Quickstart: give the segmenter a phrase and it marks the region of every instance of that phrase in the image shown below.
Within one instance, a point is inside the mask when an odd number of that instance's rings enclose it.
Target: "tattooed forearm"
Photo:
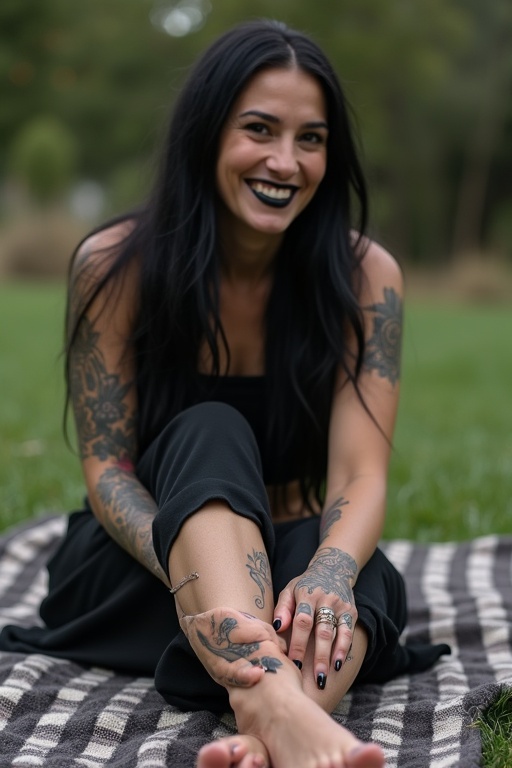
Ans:
[[[122,460],[135,455],[136,436],[135,431],[135,420],[129,416],[125,398],[131,387],[131,383],[122,384],[119,375],[108,373],[102,353],[98,346],[99,334],[93,330],[93,326],[87,318],[83,318],[74,342],[71,359],[70,383],[81,456],[85,458],[96,456],[102,461],[112,457]]]
[[[265,601],[266,587],[272,590],[272,584],[270,576],[270,568],[267,556],[265,552],[257,551],[253,549],[252,557],[249,553],[247,556],[249,562],[245,565],[249,570],[250,576],[257,585],[260,590],[261,595],[254,596],[255,603],[258,608],[263,609],[265,605]]]
[[[212,616],[212,643],[200,630],[196,629],[196,633],[200,642],[208,651],[230,663],[243,659],[247,659],[252,666],[257,666],[264,669],[265,672],[276,673],[278,668],[282,666],[282,662],[277,658],[266,656],[259,657],[254,655],[260,648],[260,642],[246,643],[238,643],[231,640],[230,635],[238,625],[236,618],[227,618],[223,620],[216,631],[214,618]]]
[[[364,308],[374,314],[373,325],[373,334],[366,344],[364,362],[364,367],[369,371],[374,370],[383,378],[388,379],[393,385],[400,379],[400,364],[402,325],[402,302],[401,298],[394,289],[389,287],[384,289],[384,301]]]
[[[154,552],[152,533],[152,523],[157,509],[153,500],[134,474],[117,467],[111,467],[102,474],[96,488],[97,495],[103,506],[102,523],[108,534],[123,548],[151,572],[167,584],[168,580]]]
[[[322,512],[320,527],[320,544],[328,537],[332,525],[342,517],[341,507],[349,504],[349,502],[342,497],[340,497],[326,510]]]
[[[339,549],[331,547],[325,547],[318,550],[315,556],[309,565],[307,570],[297,583],[296,588],[306,588],[310,595],[314,590],[320,588],[326,595],[333,594],[348,604],[353,602],[352,588],[350,582],[355,576],[357,572],[357,565],[354,559],[348,554]]]

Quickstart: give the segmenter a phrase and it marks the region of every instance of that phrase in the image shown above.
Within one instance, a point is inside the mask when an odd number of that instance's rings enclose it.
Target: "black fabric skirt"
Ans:
[[[40,608],[43,627],[22,628],[10,624],[0,633],[0,650],[28,653],[35,652],[69,659],[85,665],[101,666],[129,674],[154,676],[156,688],[167,702],[186,710],[226,711],[229,707],[226,690],[213,681],[197,659],[180,628],[173,599],[166,587],[113,541],[88,509],[71,513],[66,537],[49,563],[49,591]],[[319,518],[308,518],[272,525],[257,446],[247,421],[233,408],[222,403],[204,403],[185,410],[171,422],[147,450],[136,467],[138,475],[159,505],[153,528],[155,550],[166,571],[169,552],[183,522],[209,499],[224,499],[234,512],[252,519],[259,526],[271,566],[275,600],[290,580],[304,571],[317,548],[319,539]],[[404,580],[379,549],[360,573],[354,592],[359,622],[365,627],[369,639],[367,654],[355,683],[382,683],[397,675],[424,670],[450,649],[445,645],[401,645],[399,639],[407,618]]]

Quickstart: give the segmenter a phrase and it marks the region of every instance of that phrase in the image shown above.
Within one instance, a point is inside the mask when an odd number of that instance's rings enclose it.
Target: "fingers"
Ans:
[[[322,691],[325,687],[328,674],[332,671],[338,672],[342,667],[348,655],[352,643],[353,631],[357,618],[357,612],[354,606],[345,604],[345,609],[340,613],[339,607],[332,608],[325,604],[324,596],[324,604],[314,607],[311,603],[299,602],[296,609],[293,621],[291,638],[289,645],[288,655],[301,670],[306,654],[308,644],[313,640],[314,644],[313,673],[317,687]]]
[[[291,582],[280,594],[274,610],[274,617],[273,626],[276,632],[282,632],[289,628],[293,618],[295,609],[295,600],[293,588],[293,582]]]
[[[313,668],[317,687],[322,691],[325,687],[330,667],[331,658],[333,647],[336,637],[336,632],[337,620],[335,611],[325,606],[319,608],[315,617],[315,634],[314,663]]]
[[[335,671],[339,671],[346,660],[352,644],[353,633],[357,619],[357,611],[352,606],[351,611],[344,611],[338,619],[338,625],[335,639],[333,644],[332,659],[332,665]]]
[[[310,603],[302,601],[297,604],[293,620],[292,631],[288,652],[288,655],[301,670],[306,653],[307,646],[314,626],[314,608]]]

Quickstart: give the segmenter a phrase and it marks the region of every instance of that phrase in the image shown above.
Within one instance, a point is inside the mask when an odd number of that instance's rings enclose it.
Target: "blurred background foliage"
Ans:
[[[372,223],[375,234],[405,265],[445,267],[463,261],[477,265],[472,289],[486,293],[481,273],[499,294],[511,273],[506,268],[512,261],[512,3],[508,0],[317,0],[179,0],[88,0],[87,4],[60,0],[2,0],[0,7],[0,68],[6,75],[0,81],[0,274],[61,275],[74,243],[91,225],[144,199],[156,150],[179,86],[196,56],[221,32],[243,19],[265,16],[277,17],[312,35],[331,57],[355,113],[373,205]],[[492,269],[477,269],[482,258]]]
[[[0,422],[0,528],[44,508],[69,509],[80,502],[83,484],[76,457],[65,448],[59,424],[63,397],[60,359],[56,360],[62,340],[66,267],[76,242],[96,223],[144,199],[157,157],[156,151],[180,84],[197,55],[224,30],[242,20],[264,16],[278,18],[311,34],[331,57],[355,113],[372,200],[372,227],[378,239],[397,256],[408,278],[403,395],[390,483],[390,536],[454,538],[510,530],[512,457],[510,408],[512,301],[512,0],[99,0],[0,0],[0,234]]]

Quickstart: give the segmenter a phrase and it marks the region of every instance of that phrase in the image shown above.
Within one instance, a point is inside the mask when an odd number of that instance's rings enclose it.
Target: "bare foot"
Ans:
[[[253,688],[230,690],[230,696],[240,732],[258,737],[268,750],[272,768],[325,768],[384,768],[385,762],[383,751],[378,745],[360,742],[350,731],[340,725],[305,694],[293,674],[288,674],[284,668],[279,677],[265,675]],[[203,768],[216,768],[218,766],[206,764]],[[227,764],[218,768],[229,768]]]
[[[269,768],[269,758],[268,753],[262,742],[257,737],[241,735],[220,739],[204,746],[198,753],[197,768]]]
[[[198,768],[261,768],[270,764],[275,768],[385,768],[384,754],[378,745],[361,743],[350,731],[341,726],[303,691],[301,673],[285,654],[273,629],[260,621],[231,609],[221,608],[191,617],[183,617],[181,623],[193,648],[209,673],[227,688],[240,735],[217,741],[203,747],[198,757]]]

